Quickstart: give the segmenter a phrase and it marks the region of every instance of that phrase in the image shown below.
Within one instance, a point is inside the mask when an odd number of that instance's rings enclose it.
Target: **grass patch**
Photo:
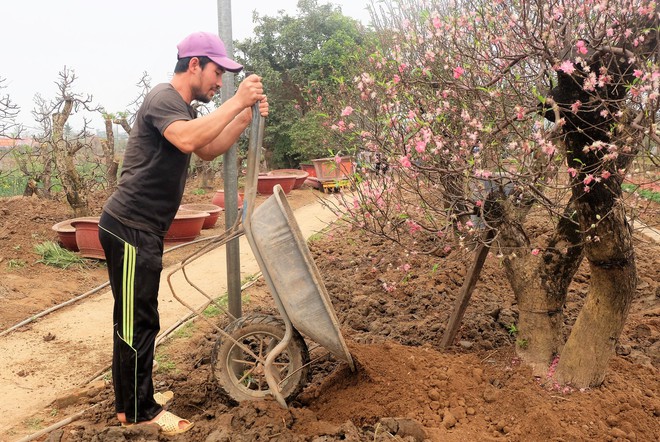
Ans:
[[[228,309],[228,295],[226,294],[222,296],[215,299],[213,303],[206,307],[202,313],[203,316],[207,318],[213,318],[225,313]],[[250,298],[248,294],[244,294],[241,298],[241,304],[246,305],[250,303]]]
[[[10,269],[19,269],[24,267],[28,264],[23,260],[19,259],[10,259],[7,263],[7,267]]]
[[[637,185],[627,184],[622,184],[622,188],[625,192],[632,193],[637,193],[641,197],[648,200],[658,203],[660,203],[660,192],[655,191],[648,189],[641,188]]]
[[[26,427],[34,431],[39,430],[43,428],[43,419],[38,417],[32,417],[25,420],[24,423]]]
[[[41,257],[36,261],[47,265],[65,269],[71,266],[82,267],[86,267],[87,261],[77,254],[69,250],[63,248],[56,243],[51,241],[47,241],[40,244],[35,245],[35,252]]]
[[[168,355],[164,353],[157,353],[155,357],[156,361],[158,364],[158,372],[165,373],[165,374],[169,373],[173,373],[177,371],[175,362],[169,359]]]
[[[320,232],[318,232],[313,234],[308,238],[307,242],[310,243],[316,242],[319,241],[324,238],[325,234],[326,233]]]
[[[194,329],[194,323],[189,321],[182,326],[177,329],[176,330],[173,335],[176,338],[188,338],[192,337]]]

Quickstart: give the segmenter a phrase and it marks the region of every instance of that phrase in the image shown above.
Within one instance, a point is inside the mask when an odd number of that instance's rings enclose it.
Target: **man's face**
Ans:
[[[209,103],[222,86],[222,76],[225,70],[213,62],[210,62],[205,65],[204,69],[198,68],[200,71],[199,80],[197,84],[193,89],[193,99],[205,103]]]

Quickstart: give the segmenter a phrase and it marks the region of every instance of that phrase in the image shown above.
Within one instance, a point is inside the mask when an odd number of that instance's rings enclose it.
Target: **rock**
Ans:
[[[430,389],[428,393],[428,397],[433,401],[439,401],[441,397],[440,392],[436,389]]]
[[[442,425],[447,429],[453,428],[456,425],[457,421],[456,417],[448,410],[446,410],[443,416]]]
[[[483,394],[482,394],[485,401],[485,402],[490,403],[494,402],[498,399],[499,395],[499,391],[498,390],[494,388],[489,387],[484,390]]]
[[[380,421],[381,425],[386,428],[391,434],[401,438],[412,437],[415,442],[423,442],[427,437],[426,433],[421,423],[413,419],[407,418],[382,418]]]

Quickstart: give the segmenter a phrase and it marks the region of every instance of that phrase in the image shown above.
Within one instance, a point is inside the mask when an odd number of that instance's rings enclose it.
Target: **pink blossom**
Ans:
[[[415,222],[410,220],[407,220],[406,224],[407,224],[409,231],[410,234],[413,235],[417,232],[421,230],[421,226]]]
[[[393,80],[395,84],[398,84],[401,80],[400,76],[396,74],[393,76]]]
[[[439,17],[434,17],[432,20],[433,25],[435,29],[439,29],[441,26],[441,22]]]
[[[341,114],[341,116],[347,116],[351,115],[354,110],[351,106],[346,106],[343,110]]]
[[[453,76],[455,79],[459,79],[464,73],[465,71],[462,67],[458,66],[453,69]]]
[[[576,47],[579,53],[582,54],[587,54],[588,51],[586,45],[585,41],[581,40],[580,40],[576,43]]]
[[[643,71],[638,69],[635,69],[633,72],[634,77],[638,78],[642,77],[643,73]]]
[[[567,171],[571,176],[571,177],[575,177],[577,175],[577,171],[576,169],[571,167],[572,168],[568,168]]]
[[[334,160],[336,164],[341,164],[342,160],[341,155],[340,157],[337,153],[337,155],[335,155]]]
[[[415,148],[417,152],[421,153],[425,151],[426,147],[426,142],[422,140],[418,141],[417,142]]]
[[[560,65],[559,70],[560,70],[569,75],[570,75],[575,71],[575,67],[573,63],[569,60],[566,60]]]
[[[547,142],[543,144],[542,149],[542,150],[546,155],[551,156],[556,152],[556,148],[555,147],[552,143],[548,142]]]
[[[594,181],[594,176],[591,174],[589,174],[584,178],[583,183],[583,184],[588,185],[592,182]]]
[[[412,165],[408,156],[401,156],[399,160],[400,164],[405,168],[410,168]]]
[[[604,169],[601,173],[601,178],[607,180],[611,175],[611,173],[609,171],[605,170]]]
[[[537,248],[536,248],[531,251],[531,253],[532,255],[537,256],[539,254],[540,250]]]
[[[576,100],[571,106],[571,111],[574,113],[576,113],[580,107],[581,107],[582,103],[580,100]]]

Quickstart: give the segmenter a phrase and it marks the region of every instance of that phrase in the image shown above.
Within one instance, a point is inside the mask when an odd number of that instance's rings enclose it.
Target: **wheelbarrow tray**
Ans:
[[[297,330],[322,346],[336,357],[347,362],[353,370],[354,363],[340,331],[337,318],[327,291],[284,193],[280,186],[276,184],[273,195],[255,209],[250,219],[248,239],[252,238],[251,248],[258,262],[279,308],[284,310],[282,314],[286,315]]]

